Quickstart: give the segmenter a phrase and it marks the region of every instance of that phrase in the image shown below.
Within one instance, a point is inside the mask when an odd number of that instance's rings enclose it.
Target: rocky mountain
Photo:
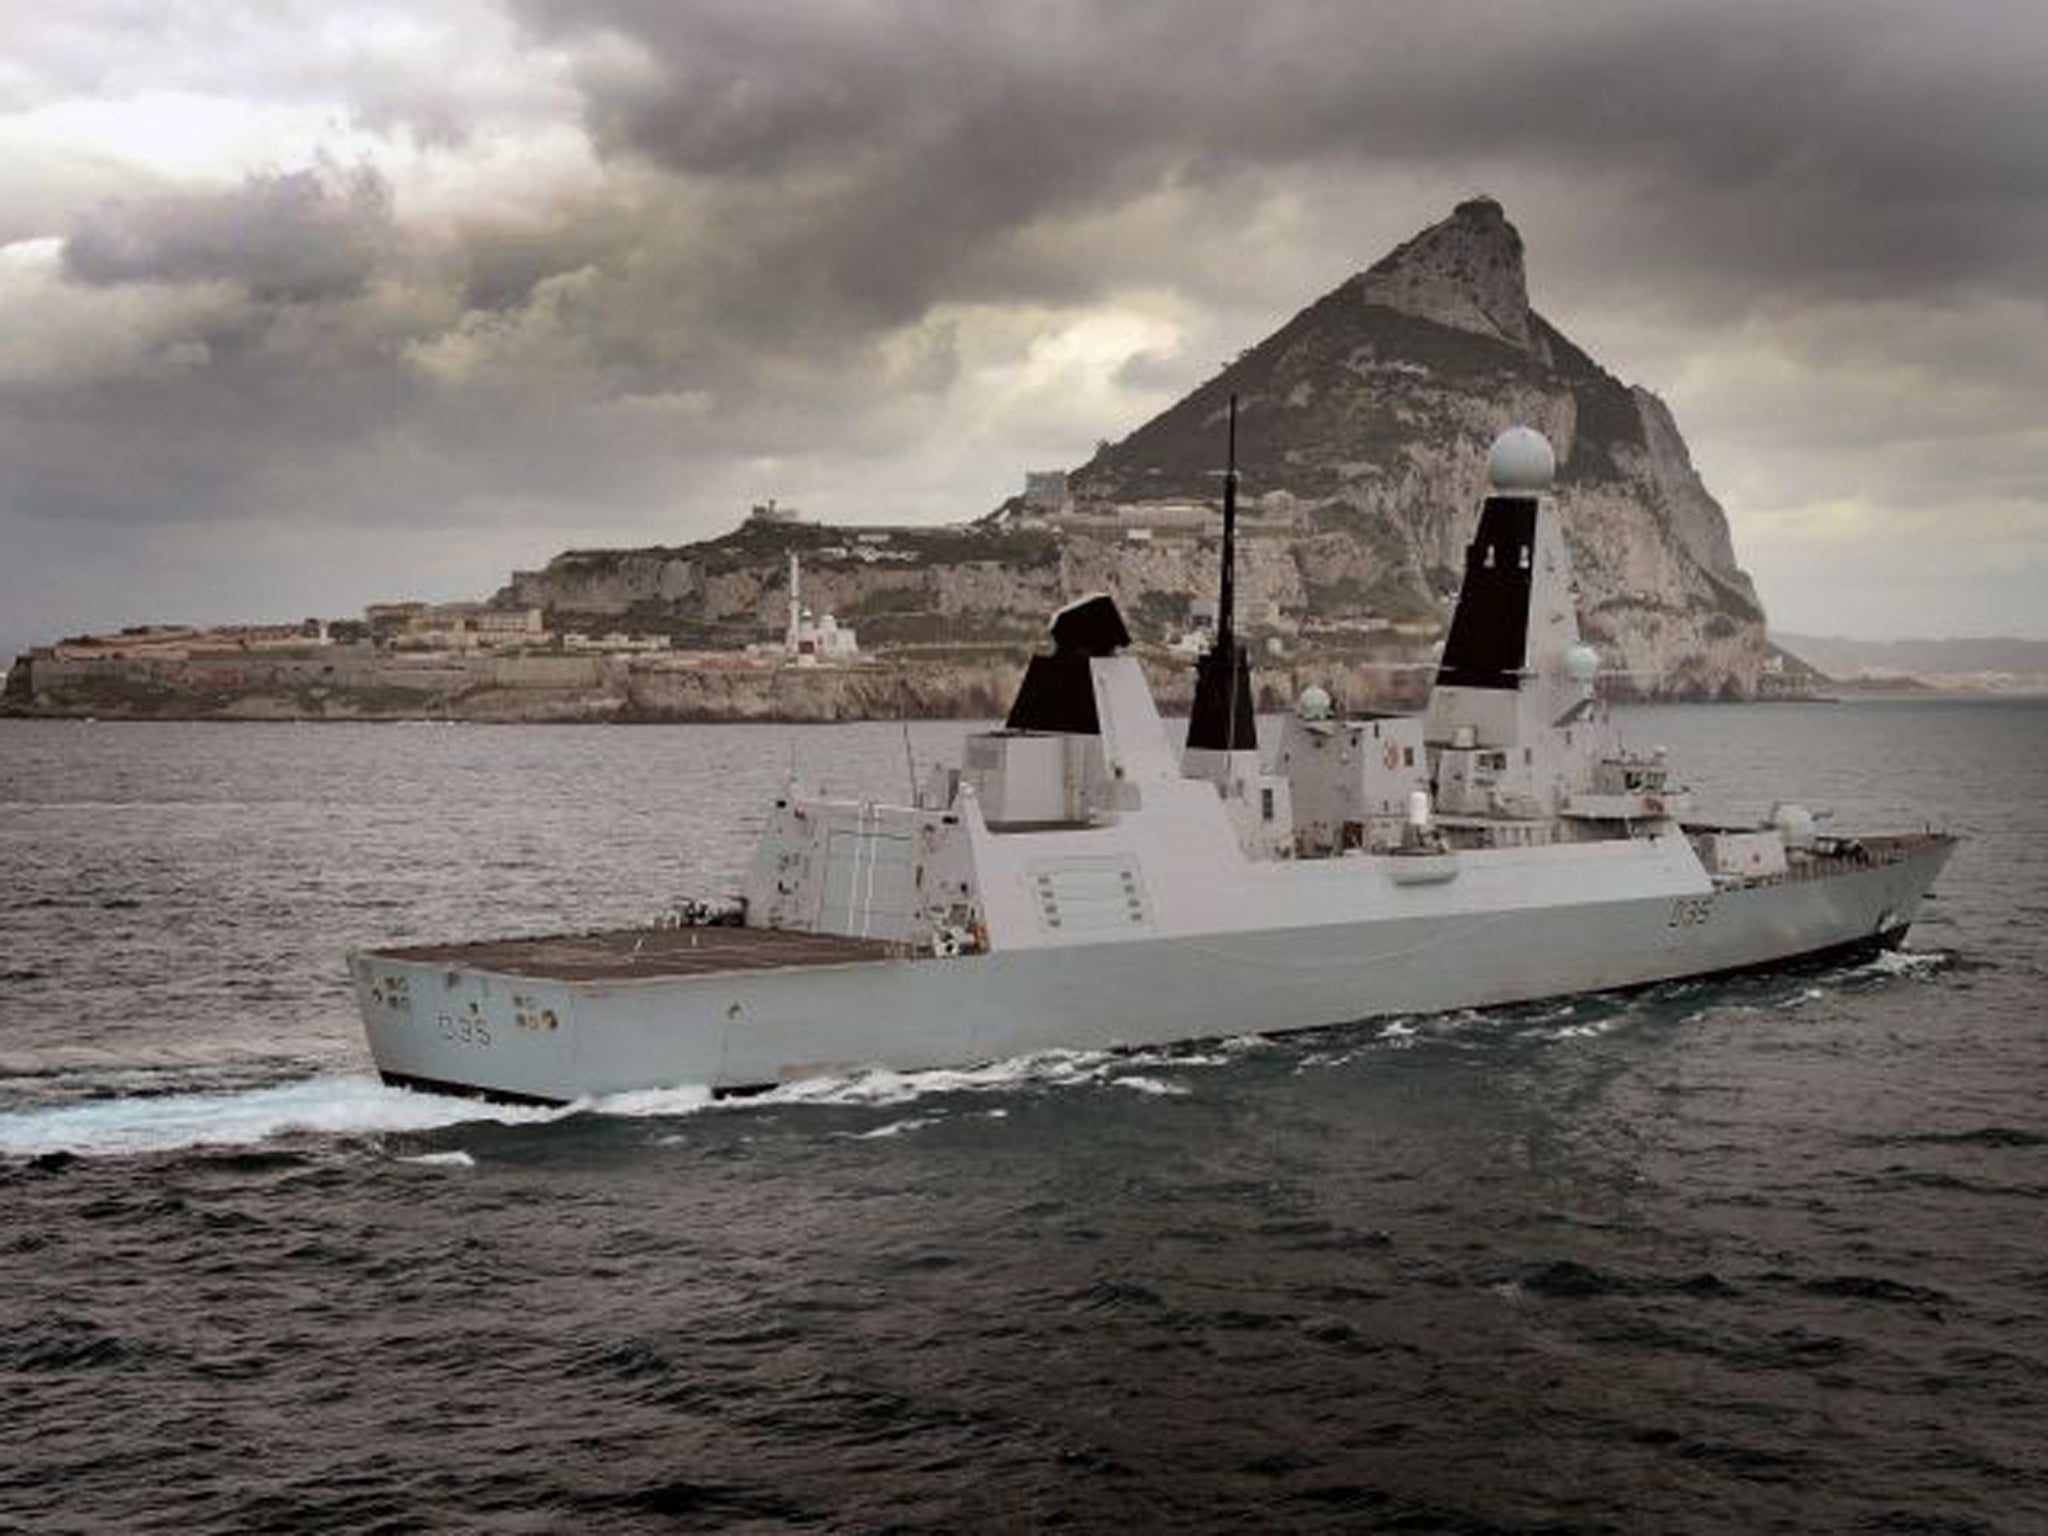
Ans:
[[[1529,305],[1522,239],[1495,201],[1472,200],[1319,300],[1170,409],[1103,451],[1071,477],[1079,506],[1103,508],[1214,494],[1218,438],[1230,394],[1240,395],[1239,456],[1245,493],[1290,505],[1302,527],[1294,551],[1311,617],[1368,598],[1383,611],[1429,612],[1453,586],[1473,524],[1487,446],[1506,425],[1531,424],[1551,438],[1561,464],[1557,492],[1578,575],[1583,625],[1612,661],[1658,680],[1649,692],[1746,695],[1754,691],[1767,650],[1761,606],[1749,578],[1736,563],[1725,514],[1701,481],[1667,405],[1609,374]]]
[[[1251,639],[1261,707],[1282,707],[1312,682],[1349,707],[1420,702],[1483,489],[1486,449],[1501,428],[1522,422],[1543,430],[1559,453],[1558,497],[1577,566],[1582,626],[1620,673],[1613,691],[1677,697],[1786,696],[1811,687],[1802,664],[1771,652],[1753,585],[1736,562],[1724,513],[1700,480],[1668,408],[1608,373],[1529,306],[1521,238],[1495,202],[1472,200],[1298,314],[1189,395],[1067,476],[1034,477],[1026,495],[971,523],[937,527],[825,526],[769,506],[722,537],[672,547],[568,550],[537,571],[516,572],[494,603],[545,608],[552,633],[668,635],[678,651],[728,652],[784,635],[790,553],[802,557],[804,604],[858,630],[863,662],[806,669],[734,666],[731,656],[606,657],[603,638],[548,654],[429,664],[373,652],[356,659],[226,656],[172,662],[36,658],[7,677],[0,712],[141,716],[557,719],[856,718],[872,714],[988,714],[1000,706],[1055,607],[1092,590],[1116,593],[1164,705],[1186,709],[1193,671],[1186,641],[1217,589],[1220,471],[1228,398],[1240,396],[1239,630]]]
[[[1248,629],[1279,644],[1260,653],[1270,684],[1318,675],[1349,702],[1387,697],[1388,672],[1360,672],[1358,661],[1424,661],[1444,621],[1482,490],[1487,446],[1504,426],[1525,422],[1547,433],[1560,457],[1559,497],[1578,566],[1584,628],[1644,694],[1741,697],[1755,692],[1767,653],[1761,605],[1734,555],[1725,516],[1694,470],[1673,416],[1659,399],[1610,375],[1529,306],[1521,238],[1495,202],[1475,199],[1314,303],[1191,394],[1072,473],[1069,502],[1023,497],[969,526],[877,530],[760,518],[717,540],[658,549],[572,551],[515,578],[498,599],[547,607],[557,624],[667,632],[683,643],[731,645],[782,633],[788,549],[803,554],[806,603],[857,626],[864,644],[958,659],[963,646],[1022,648],[1040,633],[1049,609],[1091,589],[1116,591],[1141,642],[1179,636],[1216,583],[1216,500],[1227,397],[1241,396],[1239,451],[1246,508],[1238,584]]]

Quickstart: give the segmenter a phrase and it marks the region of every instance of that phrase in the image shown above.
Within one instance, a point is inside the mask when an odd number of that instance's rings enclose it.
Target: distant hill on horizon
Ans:
[[[1829,676],[1845,679],[1860,674],[1921,676],[1989,673],[2048,674],[2048,639],[2009,637],[1904,638],[1893,640],[1866,640],[1840,636],[1815,636],[1773,631],[1772,641]]]

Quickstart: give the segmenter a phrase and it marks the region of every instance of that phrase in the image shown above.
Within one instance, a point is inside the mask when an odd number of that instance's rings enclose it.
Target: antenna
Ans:
[[[910,804],[915,807],[918,803],[917,775],[909,720],[905,718],[901,722],[903,741],[909,778]]]
[[[1227,452],[1223,507],[1223,537],[1217,625],[1217,649],[1226,653],[1234,650],[1234,529],[1236,510],[1237,473],[1235,463],[1238,395],[1231,393],[1228,407]]]
[[[1229,665],[1228,719],[1232,722],[1230,747],[1234,750],[1244,745],[1238,738],[1238,720],[1246,669],[1234,635],[1234,531],[1237,478],[1235,451],[1238,396],[1233,392],[1229,400],[1226,467],[1224,494],[1224,533],[1219,601],[1219,621],[1220,643]]]
[[[1209,651],[1198,659],[1196,687],[1187,740],[1189,748],[1227,752],[1256,748],[1257,740],[1246,656],[1235,635],[1235,530],[1237,475],[1235,452],[1238,396],[1229,396],[1227,452],[1223,508],[1223,536],[1215,638]]]

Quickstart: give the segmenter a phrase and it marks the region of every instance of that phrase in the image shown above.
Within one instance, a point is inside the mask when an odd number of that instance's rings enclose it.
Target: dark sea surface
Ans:
[[[845,1079],[714,1106],[686,1085],[567,1112],[515,1111],[382,1089],[368,1072],[341,965],[350,944],[638,921],[738,870],[756,814],[792,764],[837,788],[899,793],[906,770],[899,727],[559,728],[0,724],[0,1529],[45,1532],[1041,1529],[2036,1532],[2048,1522],[2048,702],[1986,701],[1633,710],[1631,739],[1665,743],[1714,807],[1754,811],[1793,795],[1866,827],[1949,826],[1967,839],[1904,953],[1847,968],[1124,1056],[1064,1055],[958,1073]],[[959,726],[916,726],[920,763],[959,740]]]

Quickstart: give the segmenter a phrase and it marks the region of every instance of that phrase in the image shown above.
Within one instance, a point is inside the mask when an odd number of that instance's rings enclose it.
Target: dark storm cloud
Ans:
[[[2006,284],[2031,275],[2048,199],[2048,35],[2032,5],[1770,4],[1387,5],[1050,3],[989,8],[950,4],[668,5],[656,0],[522,0],[521,12],[552,37],[611,31],[643,44],[646,68],[591,68],[582,77],[589,121],[602,144],[720,188],[773,184],[784,194],[769,211],[730,207],[724,235],[832,275],[817,291],[895,317],[991,273],[990,251],[1018,230],[1165,185],[1221,186],[1250,167],[1315,168],[1334,180],[1360,164],[1401,164],[1427,175],[1569,173],[1588,183],[1584,200],[1635,222],[1609,231],[1621,256],[1655,255],[1663,284],[1699,281],[1727,296],[1744,284],[1861,295],[1940,282]]]
[[[304,171],[251,177],[237,190],[160,196],[109,203],[86,215],[63,245],[65,271],[80,281],[97,284],[215,280],[237,282],[259,298],[301,302],[345,296],[359,292],[391,238],[391,199],[388,184],[370,167],[347,172]]]
[[[305,5],[280,27],[193,4],[161,6],[144,48],[121,16],[70,15],[52,76],[86,91],[113,49],[129,91],[236,91],[276,111],[302,93],[387,149],[348,171],[302,152],[251,178],[63,182],[106,156],[42,157],[28,198],[1,198],[0,519],[139,523],[314,522],[484,529],[522,509],[568,544],[589,524],[680,539],[726,522],[745,495],[824,485],[882,513],[885,489],[921,473],[929,513],[981,512],[1028,462],[1053,463],[1121,430],[1469,192],[1499,195],[1528,240],[1535,302],[1581,341],[1630,336],[1641,350],[1593,349],[1626,376],[1693,380],[1680,416],[1706,463],[1763,463],[1756,496],[1824,495],[1838,445],[1920,435],[1876,496],[2045,499],[2025,444],[2048,334],[2048,31],[2031,5],[1592,0],[1549,5],[1079,0],[978,7],[937,0],[505,0],[464,0],[459,26],[412,51],[339,5]],[[1101,396],[985,381],[1072,318],[1138,302],[1175,319],[1100,361]],[[523,159],[582,131],[597,165],[542,174]],[[332,59],[299,57],[328,13],[346,43]],[[492,30],[511,41],[486,57],[469,43]]]

